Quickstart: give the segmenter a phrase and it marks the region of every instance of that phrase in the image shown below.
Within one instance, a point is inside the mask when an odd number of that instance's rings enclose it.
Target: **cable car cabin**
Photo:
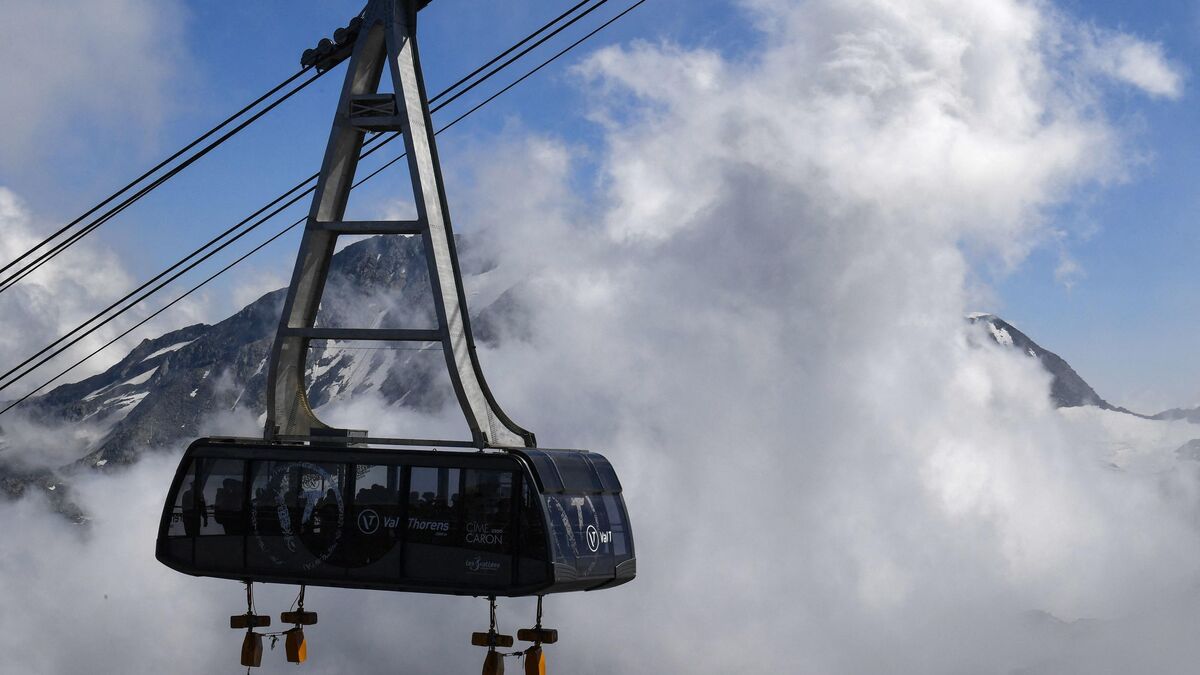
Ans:
[[[519,596],[607,588],[632,580],[636,570],[632,536],[616,473],[603,455],[580,451],[527,449],[508,451],[469,452],[277,445],[228,439],[199,439],[188,448],[176,473],[162,515],[155,556],[165,565],[188,574],[241,580],[463,595]]]

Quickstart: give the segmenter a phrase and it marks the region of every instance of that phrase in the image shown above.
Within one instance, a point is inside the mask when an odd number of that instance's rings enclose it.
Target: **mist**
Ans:
[[[451,196],[457,222],[473,231],[507,275],[519,270],[529,325],[511,327],[481,358],[490,386],[504,410],[548,447],[585,447],[605,452],[621,475],[637,547],[638,579],[617,589],[547,599],[547,624],[560,629],[561,643],[547,649],[552,673],[1185,673],[1200,656],[1200,464],[1173,453],[1192,433],[1186,423],[1151,422],[1100,410],[1055,410],[1038,361],[995,345],[963,319],[991,297],[980,269],[1010,270],[1054,234],[1053,209],[1128,178],[1136,168],[1136,137],[1103,112],[1112,95],[1178,96],[1184,75],[1151,42],[1077,22],[1045,3],[864,2],[755,0],[742,5],[766,45],[738,58],[661,42],[599,50],[572,71],[606,140],[600,157],[580,157],[569,141],[520,128],[472,157],[474,170]],[[94,520],[82,529],[46,512],[35,498],[1,506],[0,591],[16,611],[0,617],[0,654],[22,672],[235,672],[241,635],[222,626],[244,607],[239,584],[187,578],[155,563],[152,552],[156,523],[177,453],[164,451],[117,475],[81,477],[74,489]],[[478,670],[484,651],[468,646],[470,632],[487,628],[484,601],[314,588],[306,604],[322,618],[310,631],[310,672],[465,672]],[[365,429],[386,413],[376,400],[329,410],[338,423]],[[501,602],[502,629],[532,625],[532,600]],[[294,588],[265,587],[257,607],[276,616],[291,603]],[[452,410],[423,418],[409,411],[397,419],[442,430]],[[287,668],[279,650],[264,657],[264,674]]]

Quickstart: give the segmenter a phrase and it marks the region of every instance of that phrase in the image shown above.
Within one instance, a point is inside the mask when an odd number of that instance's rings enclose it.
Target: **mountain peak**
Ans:
[[[1101,397],[1066,361],[1056,354],[1042,347],[1013,325],[994,314],[982,312],[968,314],[966,320],[972,324],[981,325],[987,329],[989,337],[997,344],[1017,350],[1030,357],[1038,359],[1042,365],[1052,376],[1051,397],[1057,407],[1097,406],[1103,409],[1135,414],[1123,408],[1113,406]]]

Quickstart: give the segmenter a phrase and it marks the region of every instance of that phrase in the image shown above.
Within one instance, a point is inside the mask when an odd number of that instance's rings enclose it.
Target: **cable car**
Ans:
[[[636,574],[633,540],[617,476],[608,460],[598,453],[572,450],[457,451],[291,446],[233,439],[207,438],[196,441],[187,449],[170,489],[160,523],[156,555],[162,563],[185,574],[269,582],[462,595],[514,597],[608,588],[630,581]]]
[[[514,638],[496,631],[496,597],[537,596],[536,626],[517,632],[517,638],[534,644],[522,653],[526,672],[546,673],[542,645],[557,642],[557,630],[542,627],[542,596],[553,593],[606,589],[631,581],[636,573],[633,539],[619,481],[609,461],[597,452],[539,449],[534,434],[515,423],[499,406],[485,380],[476,351],[416,43],[417,13],[428,0],[369,0],[360,15],[302,58],[303,65],[327,71],[343,59],[349,62],[313,200],[267,366],[263,439],[205,438],[193,442],[185,452],[164,504],[156,546],[156,559],[182,573],[238,580],[246,584],[247,612],[231,617],[230,628],[246,629],[241,664],[260,666],[263,635],[285,636],[288,660],[299,664],[308,657],[302,628],[317,623],[316,613],[304,610],[304,588],[311,585],[488,597],[491,606],[489,631],[472,635],[472,644],[489,648],[483,672],[498,675]],[[468,440],[379,439],[354,430],[332,428],[320,420],[310,404],[305,379],[312,340],[440,344],[453,390],[472,437]],[[318,326],[318,310],[339,236],[420,236],[437,323],[436,327]],[[417,218],[410,220],[344,220],[354,178],[368,133],[403,137]],[[300,585],[295,611],[282,612],[281,621],[294,627],[284,633],[258,633],[271,619],[255,612],[252,584],[257,581]],[[379,90],[385,67],[394,91]]]

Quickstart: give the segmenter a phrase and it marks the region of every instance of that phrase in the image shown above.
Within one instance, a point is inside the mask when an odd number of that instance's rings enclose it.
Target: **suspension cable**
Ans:
[[[448,94],[459,86],[522,46],[535,36],[548,29],[592,0],[582,0],[529,35],[492,59],[480,66],[445,89],[438,97]]]
[[[609,0],[600,0],[595,4],[557,28],[553,31],[484,75],[475,84],[481,83],[524,56],[578,21],[605,4]],[[469,91],[473,85],[455,94],[441,104],[443,106],[448,105]]]
[[[94,221],[42,254],[19,270],[0,282],[0,294],[10,288],[66,249],[104,224],[133,204],[244,129],[324,75],[319,71],[314,75],[206,146],[198,152],[106,212]]]
[[[305,67],[150,169],[75,219],[1,267],[2,274],[88,217],[208,138],[300,77],[313,66]],[[157,180],[148,187],[100,217],[83,230],[0,281],[0,294],[15,285],[58,254],[120,213],[215,147],[207,148],[167,175]],[[455,89],[593,0],[582,0],[506,50],[461,78],[431,100],[433,102]],[[535,48],[606,1],[599,3],[538,42]],[[268,111],[328,71],[319,71],[317,76],[302,84],[271,106]],[[261,112],[249,121],[255,121],[262,116]],[[497,71],[493,71],[479,81],[485,80]],[[243,123],[234,133],[249,125]],[[525,54],[527,50],[513,59]]]
[[[97,204],[14,259],[0,267],[0,273],[6,272],[11,267],[68,230],[128,190],[182,155],[233,121],[258,105],[303,75],[311,67],[305,67],[283,81],[185,146],[157,164]]]
[[[195,292],[307,220],[306,216],[289,225],[159,309],[117,336],[74,363],[50,379],[0,410],[0,416],[22,403],[41,390],[57,381],[70,372]],[[435,132],[437,135],[453,126],[488,103],[564,55],[647,1],[639,0],[626,9],[540,64],[484,101],[469,110]],[[184,272],[181,272],[149,292],[144,294],[132,303],[59,350],[52,354],[6,383],[0,386],[0,390],[7,388],[102,326],[128,311]],[[221,248],[271,219],[303,197],[315,191],[314,185],[293,198],[264,217]],[[353,184],[352,189],[356,188],[405,157],[406,153],[393,158],[359,181]],[[315,179],[315,176],[298,185],[256,213],[260,214],[283,199],[289,194]],[[360,157],[364,158],[401,135],[397,132],[384,139]],[[183,260],[187,259],[202,251],[203,247]],[[6,377],[17,369],[13,369],[1,377]],[[242,220],[243,224],[255,216]],[[444,103],[435,110],[447,105]],[[42,350],[39,355],[50,349]]]
[[[81,324],[72,329],[37,352],[28,357],[23,361],[0,375],[0,381],[9,380],[0,384],[0,391],[6,389],[47,362],[125,312],[150,295],[156,292],[175,279],[191,270],[257,227],[262,221],[235,235],[233,233],[251,220],[280,202],[287,199],[289,195],[302,188],[307,184],[315,182],[319,174],[313,174],[251,215],[224,231],[169,267],[131,291]],[[99,320],[135,295],[144,291],[151,286],[168,275],[172,275],[153,289],[139,298],[86,331],[74,339],[69,339],[73,336]],[[506,50],[500,55],[492,59],[487,63],[494,63],[513,51],[515,47],[525,43],[540,33],[545,31],[547,27],[553,25],[552,21],[519,41],[517,45]],[[500,69],[494,69],[482,78],[475,81],[461,91],[455,97],[466,93],[483,83],[487,79],[496,73]],[[394,132],[361,156],[359,160],[390,142],[399,136],[399,132]],[[213,250],[190,264],[188,262],[225,238],[233,235],[233,238],[219,245]],[[509,66],[515,59],[525,55],[542,42],[526,49],[516,56],[506,62],[502,67]],[[462,79],[436,95],[432,100],[440,99],[448,92],[461,83]],[[431,110],[431,114],[438,112],[452,101],[445,101],[436,106]],[[32,365],[33,361],[53,350],[53,352]],[[29,365],[26,370],[13,377],[14,373]],[[486,64],[472,72],[480,72],[488,66]],[[367,145],[380,138],[376,136],[368,140]],[[588,10],[595,9],[599,3]],[[312,190],[301,193],[309,194]],[[608,0],[600,0],[601,4]],[[180,267],[182,270],[174,274]],[[455,120],[452,124],[456,123],[460,120]],[[52,256],[56,251],[51,251]],[[289,204],[295,201],[295,197]],[[393,163],[399,159],[395,158]],[[60,345],[64,345],[57,349]]]

